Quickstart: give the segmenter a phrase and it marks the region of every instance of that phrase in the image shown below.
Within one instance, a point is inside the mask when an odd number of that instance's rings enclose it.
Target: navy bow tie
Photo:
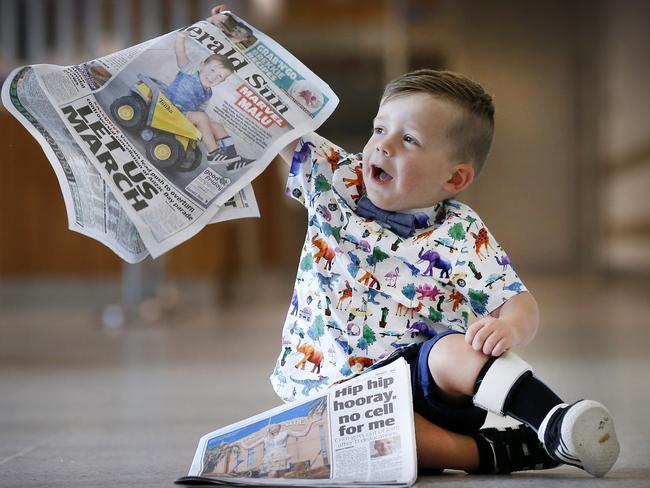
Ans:
[[[403,238],[408,237],[415,231],[415,216],[411,214],[395,212],[385,211],[377,207],[364,195],[359,200],[357,204],[356,213],[363,218],[372,219],[389,229]]]

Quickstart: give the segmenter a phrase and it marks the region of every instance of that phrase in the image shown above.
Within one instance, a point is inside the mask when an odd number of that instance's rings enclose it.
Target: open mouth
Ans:
[[[381,168],[377,166],[373,165],[372,164],[371,170],[372,168],[372,176],[373,180],[378,182],[381,183],[385,183],[393,179],[393,177]]]

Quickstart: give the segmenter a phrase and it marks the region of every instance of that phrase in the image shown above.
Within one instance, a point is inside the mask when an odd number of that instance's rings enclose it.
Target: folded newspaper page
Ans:
[[[99,240],[128,262],[138,262],[150,254],[155,258],[196,234],[207,224],[235,218],[260,216],[250,182],[259,175],[285,145],[320,126],[334,111],[339,99],[322,80],[273,40],[234,15],[227,12],[136,46],[75,66],[35,65],[15,69],[1,88],[3,105],[24,125],[41,145],[55,172],[64,197],[70,229]]]
[[[417,478],[417,465],[409,367],[403,357],[395,361],[337,385],[320,394],[316,393],[308,400],[284,405],[208,434],[200,439],[188,476],[178,479],[176,484],[189,485],[214,484],[254,486],[411,486]],[[304,389],[319,388],[316,379],[313,385],[305,382]]]

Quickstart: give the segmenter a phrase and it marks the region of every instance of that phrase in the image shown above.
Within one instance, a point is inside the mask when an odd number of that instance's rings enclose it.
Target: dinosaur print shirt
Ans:
[[[400,347],[425,340],[434,333],[448,328],[465,331],[474,318],[488,315],[510,298],[526,289],[510,265],[510,261],[475,212],[465,204],[454,200],[447,200],[427,209],[414,211],[418,228],[411,237],[403,238],[373,221],[355,215],[356,202],[364,193],[361,155],[348,154],[317,134],[311,134],[301,139],[294,154],[286,189],[287,194],[304,205],[308,213],[308,228],[298,268],[294,291],[282,335],[282,348],[271,379],[275,391],[286,401],[304,398],[365,369]]]

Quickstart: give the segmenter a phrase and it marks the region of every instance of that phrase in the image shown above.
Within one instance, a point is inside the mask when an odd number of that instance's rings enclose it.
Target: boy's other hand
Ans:
[[[224,21],[223,12],[227,10],[227,6],[224,4],[216,6],[211,9],[211,16],[207,20],[214,24],[218,24]]]
[[[506,320],[502,318],[488,317],[484,317],[471,325],[467,330],[465,337],[466,342],[476,351],[481,352],[486,355],[496,356],[500,356],[518,343],[517,332],[517,328],[512,325]]]

